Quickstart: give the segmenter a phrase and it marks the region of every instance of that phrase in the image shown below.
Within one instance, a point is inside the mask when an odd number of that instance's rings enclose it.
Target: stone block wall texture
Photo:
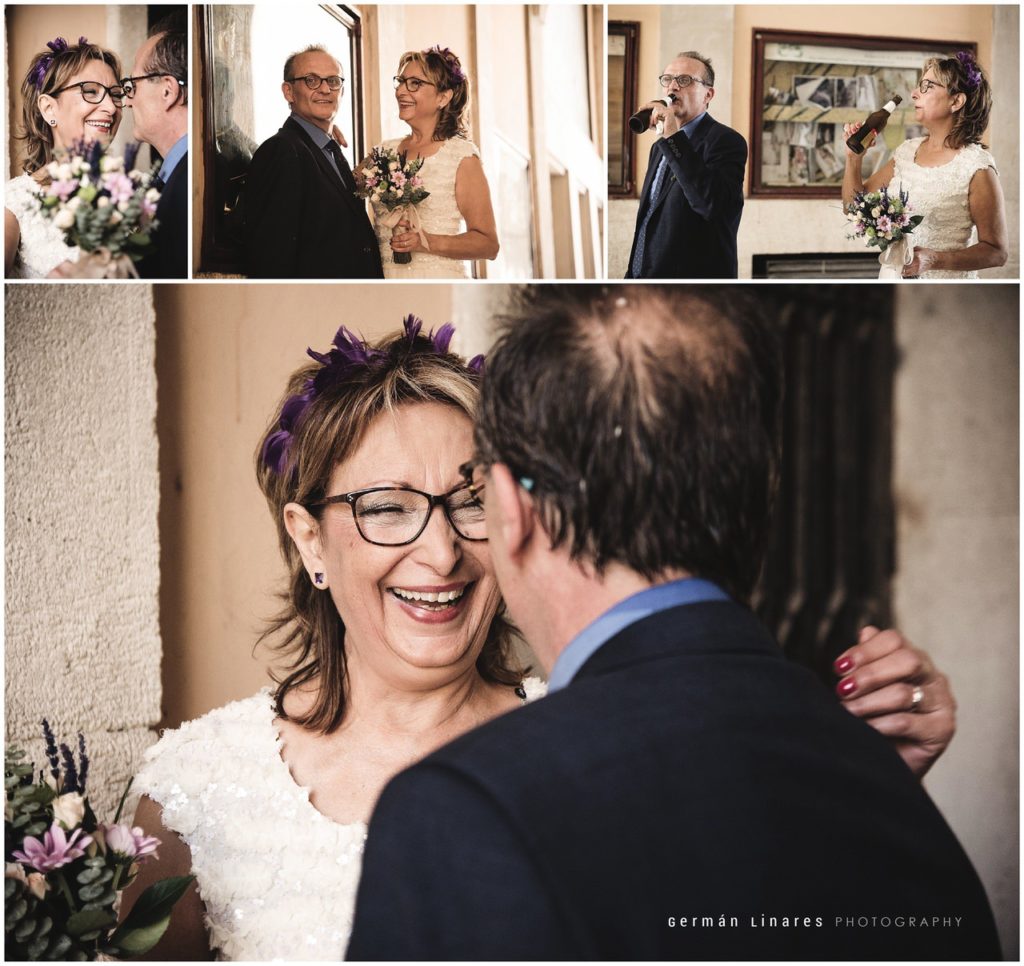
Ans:
[[[26,748],[38,765],[44,762],[39,719],[48,717],[57,735],[71,742],[78,730],[84,733],[91,757],[90,796],[99,817],[111,817],[124,786],[153,734],[152,728],[160,716],[159,547],[157,525],[159,487],[156,426],[155,322],[151,286],[118,284],[7,285],[5,292],[5,528],[6,532],[5,659],[6,742]]]
[[[902,361],[895,380],[894,488],[897,510],[897,569],[893,586],[896,625],[917,645],[926,648],[951,681],[958,704],[957,733],[947,752],[927,777],[924,784],[976,865],[996,914],[1005,957],[1014,961],[1019,955],[1019,687],[1019,334],[1017,285],[901,286],[897,306],[897,338]]]

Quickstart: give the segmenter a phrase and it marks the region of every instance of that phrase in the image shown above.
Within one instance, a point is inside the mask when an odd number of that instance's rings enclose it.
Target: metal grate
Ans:
[[[879,266],[877,254],[860,253],[814,254],[766,254],[753,256],[752,277],[761,279],[770,278],[787,280],[806,279],[877,279]]]
[[[891,578],[894,568],[894,513],[891,487],[892,389],[896,353],[893,324],[893,293],[889,286],[828,287],[762,285],[762,296],[771,306],[783,334],[786,376],[781,487],[766,568],[753,602],[756,612],[772,628],[787,654],[817,671],[827,681],[834,682],[830,662],[854,642],[862,623],[888,624],[891,619]]]

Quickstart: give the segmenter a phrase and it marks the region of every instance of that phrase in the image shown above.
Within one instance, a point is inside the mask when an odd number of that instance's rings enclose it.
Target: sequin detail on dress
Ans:
[[[430,195],[418,207],[423,229],[429,234],[455,235],[463,232],[465,228],[455,197],[456,172],[463,159],[472,156],[479,157],[479,149],[471,142],[458,136],[445,141],[437,153],[427,158],[419,173]],[[375,221],[386,212],[380,205],[374,205],[375,226],[385,278],[464,278],[470,276],[470,263],[422,251],[412,252],[412,262],[406,264],[394,264],[390,244],[391,230]],[[391,139],[378,146],[384,150],[397,150],[401,139]]]
[[[65,244],[63,232],[54,225],[53,221],[42,214],[35,193],[40,186],[28,173],[6,182],[4,205],[6,209],[10,210],[18,221],[20,238],[11,278],[45,278],[52,270],[65,261],[77,262],[80,254],[79,248]]]
[[[930,248],[940,251],[953,251],[963,249],[977,242],[977,234],[972,221],[969,206],[969,189],[971,180],[976,172],[987,167],[996,168],[993,156],[978,145],[969,145],[960,150],[952,161],[938,167],[922,167],[915,160],[918,149],[925,139],[921,137],[904,141],[894,152],[895,169],[892,186],[908,192],[912,213],[924,215],[924,220],[911,234],[915,247]],[[978,278],[977,271],[930,271],[922,274],[920,278]]]
[[[234,702],[167,732],[147,752],[132,791],[149,796],[162,807],[164,825],[178,834],[190,849],[211,943],[220,960],[342,960],[350,934],[367,828],[364,823],[338,825],[316,810],[309,800],[309,790],[296,784],[282,756],[271,689],[266,687],[252,697]],[[527,701],[544,696],[547,685],[533,676],[521,682]]]

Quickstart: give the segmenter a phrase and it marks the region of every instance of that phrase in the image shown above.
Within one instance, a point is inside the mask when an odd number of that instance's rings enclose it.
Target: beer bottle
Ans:
[[[846,142],[847,146],[856,154],[863,154],[865,150],[873,144],[876,136],[883,130],[896,106],[901,103],[902,99],[899,95],[894,94],[888,102],[880,109],[870,114],[864,123]]]

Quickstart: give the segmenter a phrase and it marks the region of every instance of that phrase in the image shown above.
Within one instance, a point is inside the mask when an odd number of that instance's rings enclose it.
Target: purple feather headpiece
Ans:
[[[974,91],[978,89],[982,79],[982,75],[972,52],[967,50],[963,50],[956,53],[955,57],[960,63],[963,68],[966,78],[962,86],[967,91]]]
[[[458,57],[447,47],[441,49],[440,45],[435,45],[426,51],[426,53],[433,53],[440,57],[444,62],[449,79],[453,83],[465,83],[466,77],[461,67],[461,63]]]
[[[41,90],[45,79],[46,74],[53,62],[54,56],[69,50],[69,44],[64,38],[58,36],[53,41],[47,42],[47,46],[53,53],[45,54],[40,57],[30,72],[29,77],[37,90]],[[79,36],[78,45],[88,44],[88,39],[83,36]]]
[[[414,353],[447,355],[455,329],[451,323],[444,324],[436,331],[422,335],[423,321],[410,313],[403,321],[404,339],[387,351],[373,347],[343,325],[337,331],[330,350],[322,354],[308,347],[307,354],[322,366],[304,385],[302,391],[289,397],[282,406],[278,429],[267,438],[262,449],[261,458],[265,466],[279,476],[287,467],[294,433],[310,404],[325,391],[342,384],[360,370],[382,368],[398,351],[403,359]],[[478,375],[483,373],[484,355],[477,355],[466,364],[466,369]]]

